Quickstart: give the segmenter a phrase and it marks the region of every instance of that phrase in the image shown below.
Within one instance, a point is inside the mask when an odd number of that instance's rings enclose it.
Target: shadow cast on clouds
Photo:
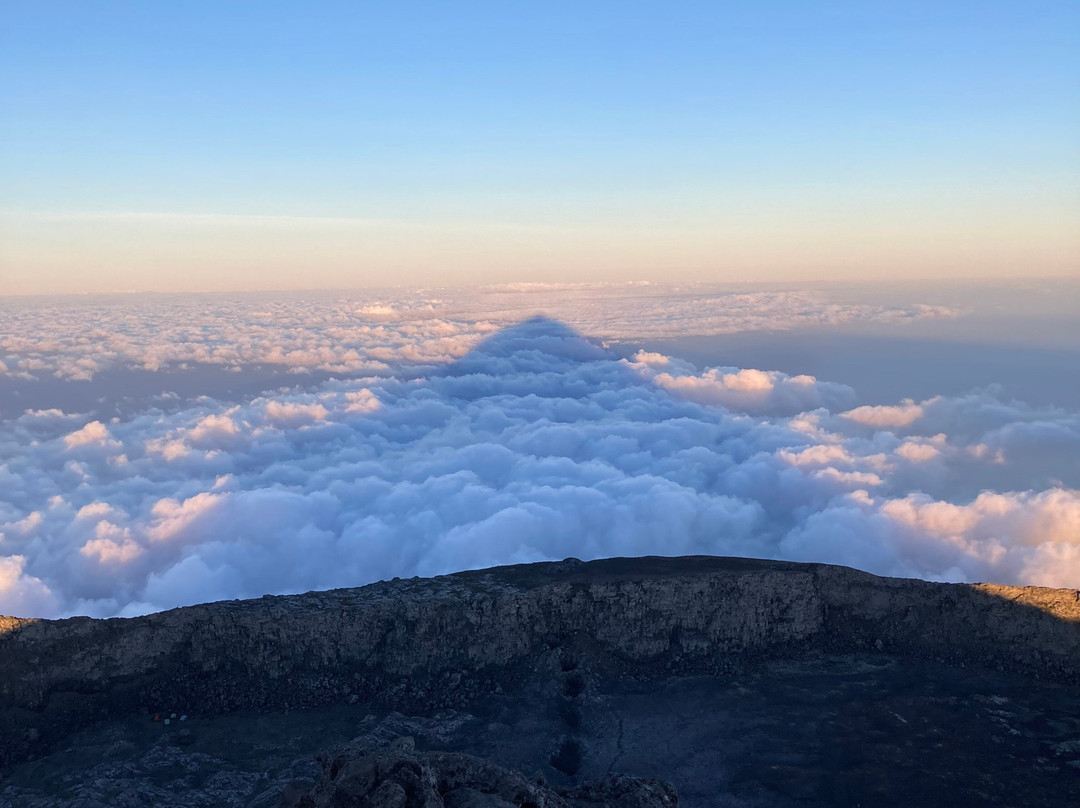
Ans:
[[[404,365],[383,376],[336,379],[228,403],[204,399],[171,412],[153,408],[105,423],[46,409],[0,424],[0,482],[8,496],[0,505],[0,611],[31,616],[130,615],[212,600],[360,585],[376,580],[576,556],[717,554],[841,563],[882,574],[945,580],[1071,585],[1080,579],[1080,500],[1074,450],[1080,443],[1080,423],[1074,414],[1001,403],[986,394],[885,407],[855,407],[850,387],[772,372],[732,368],[698,370],[675,358],[642,353],[624,360],[555,319],[535,317],[490,334],[463,355],[441,364]]]

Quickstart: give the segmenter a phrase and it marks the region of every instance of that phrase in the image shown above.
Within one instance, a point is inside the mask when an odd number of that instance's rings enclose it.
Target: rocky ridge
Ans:
[[[487,693],[510,692],[531,682],[574,676],[650,680],[689,674],[733,672],[766,660],[874,650],[955,665],[979,664],[1063,683],[1080,682],[1080,591],[939,583],[878,577],[842,567],[712,557],[650,558],[534,564],[375,584],[361,588],[199,605],[133,619],[0,620],[0,767],[45,753],[56,741],[82,726],[166,704],[192,714],[215,715],[242,709],[281,710],[350,701],[409,711],[467,705]]]

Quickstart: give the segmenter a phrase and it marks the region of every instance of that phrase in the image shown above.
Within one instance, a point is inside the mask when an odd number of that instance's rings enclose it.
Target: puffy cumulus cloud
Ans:
[[[99,519],[110,515],[115,511],[114,506],[106,502],[96,501],[82,507],[74,514],[77,519]]]
[[[302,403],[294,401],[277,401],[273,400],[268,402],[265,407],[266,420],[275,426],[296,427],[310,424],[323,419],[328,415],[328,410],[320,403]]]
[[[381,303],[373,303],[361,306],[357,310],[358,314],[381,319],[394,319],[401,316],[399,311],[394,306]],[[429,306],[428,311],[434,308]]]
[[[24,569],[26,559],[20,555],[0,556],[0,614],[9,614],[48,615],[56,613],[59,603],[47,586],[38,578],[25,574]]]
[[[346,405],[344,410],[348,413],[368,413],[376,411],[381,407],[381,403],[378,398],[370,389],[365,388],[360,390],[347,392],[345,394]]]
[[[99,421],[94,420],[79,429],[64,436],[64,442],[68,449],[74,449],[82,447],[95,446],[102,447],[119,445],[112,439],[107,427]]]
[[[982,493],[969,503],[957,504],[935,500],[922,493],[878,501],[864,494],[844,504],[814,514],[781,541],[783,555],[798,560],[824,561],[893,571],[898,574],[936,580],[1003,580],[1061,587],[1076,587],[1080,573],[1080,492],[1053,489],[1041,492]]]
[[[241,433],[241,426],[227,413],[212,413],[198,420],[188,432],[188,438],[194,445],[213,445],[231,441]]]
[[[918,403],[907,401],[893,407],[858,408],[835,416],[829,413],[805,413],[797,417],[801,429],[821,441],[840,435],[866,455],[875,450],[887,457],[897,490],[909,488],[949,497],[973,497],[985,489],[1001,490],[1076,486],[1080,467],[1076,459],[1080,454],[1080,414],[1050,407],[1034,407],[1018,402],[1002,402],[989,390],[953,397],[936,396]],[[855,418],[850,417],[863,409],[863,414]]]
[[[790,376],[778,371],[764,371],[756,369],[712,368],[699,375],[675,375],[666,372],[655,375],[653,379],[656,384],[682,397],[699,403],[723,406],[733,410],[759,415],[791,415],[821,407],[846,407],[855,401],[855,391],[846,385],[818,381],[815,377],[807,375]]]
[[[836,301],[823,292],[806,290],[739,292],[708,286],[662,286],[647,284],[521,284],[486,288],[384,293],[319,293],[176,296],[140,299],[129,297],[56,300],[13,300],[0,311],[0,378],[89,380],[101,372],[134,369],[149,371],[206,366],[231,370],[264,366],[300,373],[318,370],[338,374],[368,374],[386,371],[389,363],[444,363],[461,357],[480,340],[500,328],[539,313],[558,318],[601,339],[634,339],[841,324],[856,321],[894,322],[953,316],[950,309],[924,305],[886,306]]]
[[[227,404],[205,399],[175,411],[148,409],[106,425],[53,415],[26,415],[0,423],[0,610],[23,615],[128,615],[206,600],[362,584],[386,577],[437,574],[471,567],[577,556],[707,553],[836,562],[897,576],[1077,586],[1080,582],[1080,421],[1077,414],[998,401],[990,392],[898,404],[895,408],[853,408],[847,388],[766,371],[717,368],[702,372],[674,358],[647,353],[625,361],[557,322],[539,318],[491,334],[464,356],[408,373],[334,380]]]
[[[903,443],[893,451],[899,457],[910,462],[917,463],[929,462],[942,456],[942,448],[947,445],[947,439],[943,432],[929,438],[908,440]]]
[[[923,415],[923,408],[912,400],[908,399],[898,405],[861,406],[841,414],[856,423],[866,426],[884,428],[909,426]]]
[[[99,521],[95,528],[95,538],[88,540],[78,551],[85,556],[91,557],[104,564],[115,562],[119,564],[127,564],[142,554],[143,550],[142,546],[131,538],[129,530],[120,527],[107,521]]]

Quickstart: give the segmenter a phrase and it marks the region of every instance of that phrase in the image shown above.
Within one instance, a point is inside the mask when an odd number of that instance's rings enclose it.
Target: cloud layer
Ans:
[[[473,567],[577,556],[708,553],[844,563],[882,574],[1064,586],[1080,586],[1080,416],[1000,402],[989,393],[857,408],[853,390],[809,377],[730,367],[698,370],[673,358],[646,353],[624,361],[558,322],[540,318],[498,331],[474,324],[468,338],[488,334],[469,351],[398,374],[338,380],[234,403],[207,400],[171,413],[155,410],[107,422],[54,409],[28,412],[0,425],[0,613],[49,616],[134,614],[202,601],[360,584],[395,576],[430,575]]]
[[[104,371],[116,369],[158,370],[198,364],[235,370],[265,364],[298,372],[317,370],[349,374],[386,372],[391,364],[443,363],[460,357],[485,336],[535,314],[547,314],[600,339],[636,339],[838,324],[855,321],[894,322],[953,316],[952,309],[927,305],[893,306],[835,302],[822,293],[805,291],[735,292],[703,286],[670,287],[645,284],[513,284],[476,290],[393,291],[383,295],[368,293],[213,296],[92,297],[77,303],[72,298],[11,300],[0,311],[0,378],[87,380]]]

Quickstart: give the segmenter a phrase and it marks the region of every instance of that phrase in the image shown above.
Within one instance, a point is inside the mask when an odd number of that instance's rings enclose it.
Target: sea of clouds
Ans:
[[[801,290],[737,291],[645,284],[535,284],[506,284],[477,290],[392,290],[379,295],[364,293],[206,295],[8,299],[0,313],[0,378],[89,380],[100,372],[117,369],[159,370],[187,365],[203,365],[237,371],[256,365],[270,365],[294,372],[384,373],[403,363],[441,363],[460,357],[486,335],[538,313],[548,313],[592,338],[626,340],[835,325],[859,321],[900,322],[956,315],[946,307],[926,305],[894,306],[836,302],[822,292]]]
[[[5,306],[0,334],[0,373],[9,379],[83,379],[116,367],[155,370],[209,364],[235,369],[270,364],[302,374],[317,369],[339,377],[318,382],[289,374],[293,386],[234,401],[198,398],[113,419],[49,408],[7,413],[0,426],[0,613],[29,616],[130,615],[211,600],[310,590],[509,563],[622,555],[710,553],[848,564],[874,573],[945,580],[1079,586],[1080,578],[1080,414],[999,400],[989,391],[866,407],[846,385],[762,369],[696,368],[674,357],[644,352],[620,359],[601,340],[876,320],[903,322],[955,314],[945,309],[834,305],[825,294],[604,286],[556,287],[517,286],[471,293],[177,298],[27,301]]]

